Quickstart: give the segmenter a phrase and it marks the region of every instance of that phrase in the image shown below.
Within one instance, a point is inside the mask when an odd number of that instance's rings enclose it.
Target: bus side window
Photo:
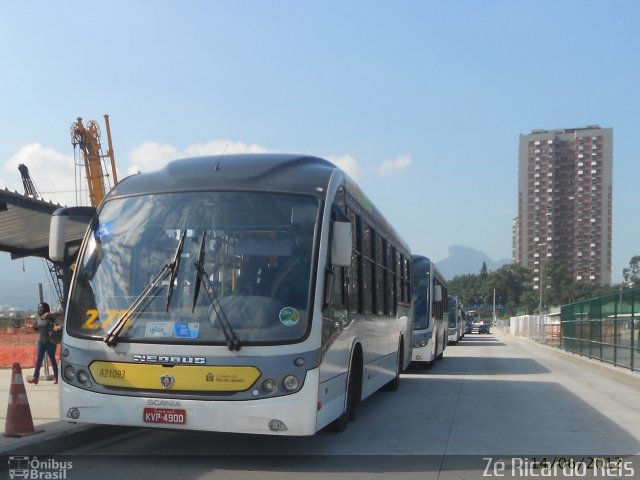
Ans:
[[[360,217],[349,208],[347,214],[353,227],[353,248],[352,263],[349,272],[350,277],[349,282],[348,307],[350,312],[355,313],[363,313],[363,290],[362,283],[363,279],[362,270],[362,222]]]
[[[328,259],[329,264],[328,268],[332,269],[334,277],[333,279],[331,299],[331,304],[334,308],[342,310],[347,308],[348,286],[347,268],[340,266],[332,265],[332,259]],[[341,222],[348,222],[349,218],[341,211],[339,205],[334,205],[332,211],[332,222],[336,221]]]

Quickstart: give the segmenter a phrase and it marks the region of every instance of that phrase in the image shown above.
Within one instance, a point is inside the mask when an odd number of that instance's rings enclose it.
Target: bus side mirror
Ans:
[[[79,246],[88,225],[96,210],[95,208],[81,206],[79,207],[73,207],[59,208],[53,212],[50,220],[49,243],[49,259],[54,262],[66,262],[68,254],[68,249]]]
[[[440,302],[443,300],[442,291],[442,286],[440,285],[435,285],[434,288],[434,299],[436,302]]]
[[[339,222],[337,221],[333,223],[333,233],[331,241],[331,261],[334,266],[343,267],[349,267],[351,264],[352,242],[352,226],[350,222]]]
[[[63,262],[65,258],[66,246],[66,231],[68,219],[68,215],[57,215],[58,211],[57,209],[51,217],[49,237],[49,257],[52,262]]]

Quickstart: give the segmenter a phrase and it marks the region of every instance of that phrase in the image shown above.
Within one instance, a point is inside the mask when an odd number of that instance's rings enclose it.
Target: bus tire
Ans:
[[[438,353],[438,348],[439,344],[438,340],[438,336],[436,335],[435,345],[434,348],[433,353],[433,357],[428,363],[428,367],[431,368],[435,363],[437,359]]]
[[[400,383],[400,374],[402,370],[403,356],[403,340],[401,336],[399,343],[396,368],[396,373],[394,379],[393,379],[382,387],[382,391],[393,391],[391,392],[397,391]]]
[[[344,412],[341,415],[328,425],[328,430],[335,433],[341,433],[346,429],[349,421],[355,420],[356,416],[356,408],[360,401],[361,389],[362,362],[361,353],[358,346],[356,346],[352,358],[348,374]]]

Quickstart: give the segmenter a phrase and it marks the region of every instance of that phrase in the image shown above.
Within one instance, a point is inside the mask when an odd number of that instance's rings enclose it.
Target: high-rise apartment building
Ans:
[[[548,266],[562,267],[573,281],[600,284],[609,284],[611,279],[612,223],[612,129],[590,125],[584,128],[553,130],[533,130],[530,134],[520,135],[519,149],[518,214],[513,226],[513,261],[533,270],[536,289],[540,282],[541,271]]]

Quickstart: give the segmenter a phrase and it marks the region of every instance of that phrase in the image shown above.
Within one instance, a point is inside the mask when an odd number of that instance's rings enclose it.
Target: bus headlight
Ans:
[[[275,380],[271,379],[267,379],[263,381],[262,386],[262,390],[267,393],[272,393],[276,390],[277,386],[277,384]]]
[[[64,377],[67,382],[67,383],[71,383],[75,380],[76,376],[75,370],[73,366],[69,365],[67,365],[64,369],[63,373]]]
[[[283,385],[285,389],[289,391],[293,391],[297,389],[300,385],[300,380],[294,375],[288,375],[284,378],[283,383]]]
[[[81,384],[85,384],[90,383],[91,378],[88,372],[84,370],[79,370],[77,374],[77,379]]]

